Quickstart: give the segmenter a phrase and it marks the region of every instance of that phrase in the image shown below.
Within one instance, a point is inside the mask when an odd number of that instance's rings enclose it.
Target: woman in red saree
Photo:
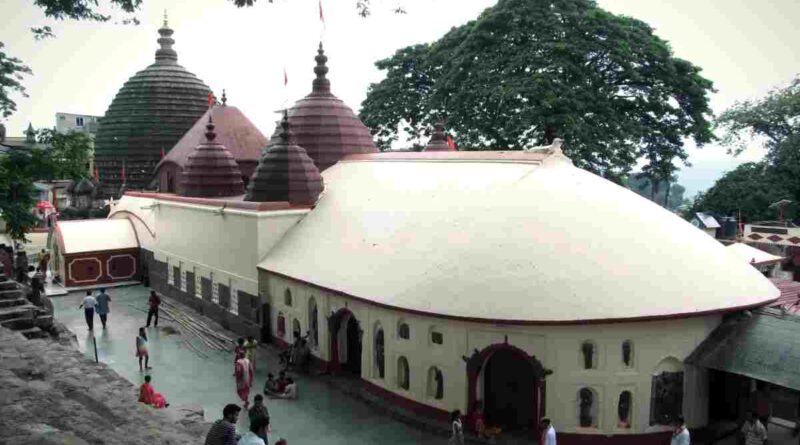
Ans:
[[[253,383],[254,375],[251,363],[249,361],[246,357],[245,353],[242,351],[237,353],[237,357],[235,365],[235,372],[237,393],[239,397],[243,402],[246,410],[249,406],[249,394]]]
[[[139,402],[141,402],[152,406],[156,408],[161,408],[168,407],[169,405],[164,397],[160,393],[156,392],[151,384],[151,376],[147,375],[145,378],[145,383],[141,385],[140,390]]]

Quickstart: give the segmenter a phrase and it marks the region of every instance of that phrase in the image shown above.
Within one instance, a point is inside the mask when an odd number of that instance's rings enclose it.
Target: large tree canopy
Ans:
[[[375,64],[387,73],[385,80],[370,86],[360,114],[378,140],[381,149],[388,149],[402,131],[415,135],[425,132],[438,115],[446,116],[448,126],[461,147],[469,149],[517,149],[544,144],[557,137],[566,139],[565,150],[579,166],[613,177],[628,171],[638,157],[646,156],[654,175],[671,176],[672,160],[687,158],[681,140],[691,136],[699,145],[713,139],[708,119],[710,112],[707,95],[712,89],[712,83],[700,75],[700,68],[673,56],[667,43],[653,34],[652,28],[641,21],[603,11],[593,0],[499,0],[498,4],[484,11],[477,19],[453,29],[436,42],[399,49],[395,55]]]

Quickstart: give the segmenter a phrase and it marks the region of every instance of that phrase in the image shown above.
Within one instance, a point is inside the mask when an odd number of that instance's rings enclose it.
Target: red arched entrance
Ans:
[[[361,375],[362,330],[358,321],[352,312],[346,308],[342,308],[328,318],[329,327],[330,347],[330,371],[335,372],[343,369],[357,376]]]
[[[520,430],[529,433],[538,438],[539,430],[539,419],[544,416],[543,378],[551,372],[544,368],[537,358],[514,346],[504,343],[490,345],[481,351],[475,350],[471,358],[463,357],[467,363],[468,395],[468,413],[472,410],[476,402],[480,402],[488,424],[501,426],[506,430]]]

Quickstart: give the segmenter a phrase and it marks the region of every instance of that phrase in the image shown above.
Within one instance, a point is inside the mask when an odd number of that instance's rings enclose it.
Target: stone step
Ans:
[[[0,299],[0,308],[6,308],[8,307],[24,305],[29,303],[27,299],[21,297],[14,299]]]
[[[18,331],[24,336],[29,339],[45,338],[49,337],[49,333],[43,330],[38,327],[32,327],[34,328],[25,329]]]
[[[20,289],[15,289],[17,290],[12,290],[0,291],[0,300],[13,299],[19,298],[19,297],[23,296],[22,294],[22,290]]]
[[[26,316],[32,319],[34,314],[37,307],[30,304],[24,304],[24,305],[8,307],[4,308],[0,308],[0,321],[5,320],[17,318]]]
[[[0,291],[17,289],[18,285],[19,284],[14,281],[9,280],[4,282],[0,282]]]
[[[34,320],[32,317],[23,317],[21,318],[16,318],[5,320],[0,321],[0,326],[13,330],[19,330],[30,329],[35,327]]]
[[[33,319],[34,326],[44,329],[50,329],[53,325],[54,319],[52,315],[40,315]]]

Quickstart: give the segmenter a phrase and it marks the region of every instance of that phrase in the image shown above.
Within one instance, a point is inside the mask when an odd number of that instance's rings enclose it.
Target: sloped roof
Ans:
[[[706,213],[699,212],[695,214],[697,219],[703,224],[705,228],[719,228],[721,227],[718,221],[711,215]]]
[[[110,251],[140,247],[132,223],[127,219],[87,219],[89,220],[59,221],[56,230],[62,250],[62,254],[73,254],[91,252]]]
[[[728,251],[739,258],[746,263],[754,265],[761,265],[779,262],[783,259],[782,257],[770,254],[764,251],[743,243],[735,243],[726,247]]]
[[[769,278],[773,283],[781,292],[780,297],[774,304],[773,306],[782,308],[787,311],[796,314],[800,314],[800,282],[777,278]]]
[[[350,156],[322,173],[327,188],[314,209],[286,234],[259,265],[261,269],[387,307],[456,318],[517,323],[570,323],[592,321],[647,319],[694,315],[767,304],[780,296],[774,285],[754,268],[726,252],[721,244],[679,217],[631,191],[571,165],[563,156],[516,152],[422,152]]]

